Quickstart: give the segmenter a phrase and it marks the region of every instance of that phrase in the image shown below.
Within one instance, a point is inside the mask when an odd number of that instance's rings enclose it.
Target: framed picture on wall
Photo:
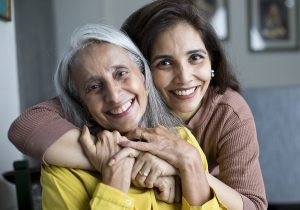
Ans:
[[[197,7],[205,12],[210,22],[214,28],[218,36],[221,40],[228,40],[229,38],[229,17],[228,0],[193,0],[193,1]]]
[[[9,21],[10,19],[11,21],[11,0],[0,0],[0,19]]]
[[[298,0],[248,0],[249,11],[248,20],[249,18],[248,28],[249,40],[248,38],[250,52],[251,51],[255,52],[268,51],[296,50],[299,48],[298,39]]]

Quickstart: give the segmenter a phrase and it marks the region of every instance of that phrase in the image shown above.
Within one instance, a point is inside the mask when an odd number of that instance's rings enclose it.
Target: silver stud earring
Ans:
[[[211,72],[211,76],[212,78],[215,77],[215,72],[212,68]]]

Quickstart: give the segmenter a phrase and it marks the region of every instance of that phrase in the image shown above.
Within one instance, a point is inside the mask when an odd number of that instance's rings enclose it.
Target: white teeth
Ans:
[[[176,95],[178,95],[183,96],[192,94],[196,89],[195,87],[187,90],[175,91],[174,91]]]
[[[131,106],[132,100],[126,103],[122,106],[116,109],[111,110],[110,113],[115,114],[120,114],[125,111]]]

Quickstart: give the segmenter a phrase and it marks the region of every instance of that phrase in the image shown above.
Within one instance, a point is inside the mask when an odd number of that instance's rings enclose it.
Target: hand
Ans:
[[[125,138],[126,140],[126,137],[122,137],[119,132],[116,131],[112,132],[106,131],[102,131],[97,134],[96,138],[90,135],[89,129],[85,126],[84,126],[81,134],[79,140],[82,146],[84,151],[92,165],[100,172],[102,172],[103,168],[107,163],[108,161],[113,155],[121,150],[121,147],[117,145],[117,141],[118,142]]]
[[[122,140],[126,139],[126,137],[122,137],[118,131],[111,132],[107,131],[103,131],[97,134],[96,140],[92,138],[88,129],[85,125],[79,139],[86,154],[88,158],[94,167],[100,172],[102,172],[102,182],[115,188],[127,193],[129,189],[131,180],[131,172],[134,161],[134,158],[125,158],[121,161],[111,167],[108,164],[108,162],[112,155],[113,155],[121,150],[121,148],[117,143]]]
[[[166,161],[178,169],[185,168],[186,164],[195,159],[196,156],[198,160],[199,153],[196,148],[181,138],[164,127],[160,126],[154,128],[138,128],[128,134],[126,138],[139,140],[138,142],[130,141],[120,141],[118,144],[124,147],[128,147],[137,150],[141,151],[148,152]],[[127,154],[117,153],[113,158],[113,162],[116,162],[127,156]]]
[[[181,201],[181,192],[180,181],[179,183],[176,179],[175,181],[175,176],[168,176],[164,177],[159,177],[154,184],[154,190],[156,199],[159,200],[163,201],[167,203],[177,203]]]
[[[138,187],[142,187],[153,188],[155,183],[159,177],[170,176],[175,175],[177,174],[177,170],[171,165],[165,161],[149,153],[140,152],[134,164],[132,171],[132,176],[131,176],[133,184]],[[126,151],[125,149],[120,152]]]
[[[179,170],[182,186],[182,193],[190,205],[202,205],[211,198],[210,188],[207,181],[201,157],[196,148],[162,126],[157,126],[159,127],[144,129],[138,128],[134,131],[130,133],[126,136],[130,139],[142,140],[137,142],[129,141],[120,141],[118,144],[124,147],[129,147],[137,150],[149,152],[168,162]],[[113,159],[117,162],[123,158],[116,155]]]

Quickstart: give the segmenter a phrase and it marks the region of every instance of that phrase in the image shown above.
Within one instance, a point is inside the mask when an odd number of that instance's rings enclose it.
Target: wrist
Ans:
[[[181,162],[182,162],[179,169],[182,186],[182,192],[184,197],[185,197],[189,204],[198,206],[202,205],[206,202],[211,199],[212,195],[210,185],[209,187],[208,181],[206,177],[206,173],[204,169],[201,157],[196,149],[196,153],[192,151],[183,158]]]
[[[180,160],[178,164],[178,168],[179,174],[185,173],[189,173],[193,171],[197,171],[197,168],[199,168],[199,165],[203,166],[202,160],[197,149],[193,147],[188,153],[183,153],[179,159]]]
[[[102,182],[105,184],[115,188],[127,194],[130,187],[131,181],[131,175],[132,169],[134,162],[134,158],[125,158],[124,161],[120,161],[120,163],[115,165],[106,167],[102,175]]]

